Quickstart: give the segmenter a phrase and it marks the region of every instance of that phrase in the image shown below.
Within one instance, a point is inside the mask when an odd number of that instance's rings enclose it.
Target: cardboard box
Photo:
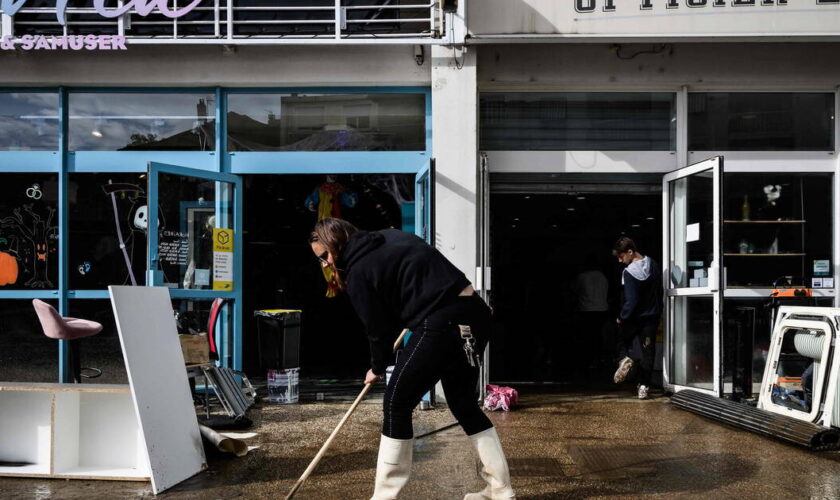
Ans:
[[[189,365],[196,364],[209,363],[209,344],[206,332],[197,334],[180,334],[179,337],[185,363]]]

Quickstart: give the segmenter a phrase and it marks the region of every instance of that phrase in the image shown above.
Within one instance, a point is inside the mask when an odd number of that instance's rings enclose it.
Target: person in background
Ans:
[[[578,372],[581,368],[585,370],[592,362],[598,360],[601,348],[603,327],[606,321],[608,312],[608,278],[598,269],[596,257],[592,254],[587,254],[582,271],[576,275],[572,287],[576,300],[576,310],[577,314],[575,331],[577,348]]]
[[[365,377],[365,384],[381,382],[392,357],[392,345],[404,326],[413,332],[406,346],[400,351],[383,399],[383,424],[372,500],[395,500],[409,478],[413,453],[412,411],[437,381],[441,381],[448,406],[466,434],[482,464],[481,475],[488,485],[481,492],[467,494],[464,500],[501,499],[516,499],[510,481],[508,465],[496,430],[478,406],[476,390],[479,373],[479,361],[490,334],[490,309],[476,293],[466,276],[434,248],[415,235],[398,230],[362,231],[343,219],[326,218],[317,222],[310,237],[311,248],[323,267],[332,269],[340,290],[344,290],[365,327],[370,346],[371,366]]]
[[[619,331],[617,347],[619,363],[613,379],[615,383],[623,382],[635,364],[634,360],[629,357],[628,353],[634,339],[638,337],[642,352],[637,387],[639,399],[647,399],[652,379],[656,334],[663,306],[663,286],[659,266],[655,261],[639,252],[634,241],[627,237],[622,237],[615,244],[612,252],[619,262],[627,266],[622,273],[622,304],[617,320]]]

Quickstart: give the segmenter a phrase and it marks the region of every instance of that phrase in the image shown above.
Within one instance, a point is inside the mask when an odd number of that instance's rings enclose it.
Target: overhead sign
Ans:
[[[484,0],[479,7],[472,7],[469,11],[470,32],[475,36],[501,34],[540,34],[564,36],[650,36],[665,35],[688,36],[720,36],[827,35],[840,35],[840,0],[565,0],[522,0],[516,3],[505,0]]]
[[[81,35],[59,36],[31,35],[24,35],[18,39],[8,36],[3,37],[0,41],[0,50],[13,50],[18,49],[26,51],[41,50],[69,50],[73,51],[88,50],[127,50],[125,37],[113,35]]]
[[[194,0],[183,8],[173,10],[168,7],[169,0],[131,0],[121,6],[114,8],[105,7],[106,0],[93,0],[93,9],[101,16],[107,18],[116,18],[132,12],[142,16],[149,16],[154,10],[167,17],[175,19],[181,17],[194,9],[202,0]],[[0,8],[7,16],[13,16],[26,5],[27,0],[0,0]],[[56,0],[56,19],[59,24],[64,25],[68,0]]]

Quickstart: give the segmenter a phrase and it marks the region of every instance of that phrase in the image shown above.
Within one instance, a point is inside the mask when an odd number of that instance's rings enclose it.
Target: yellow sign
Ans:
[[[213,290],[229,291],[233,291],[233,230],[229,229],[213,228]]]

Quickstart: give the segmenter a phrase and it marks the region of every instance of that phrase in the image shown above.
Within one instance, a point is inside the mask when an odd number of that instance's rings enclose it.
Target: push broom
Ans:
[[[319,451],[293,487],[285,498],[287,500],[292,499],[296,493],[316,467],[336,436],[371,388],[373,384],[366,384],[362,390],[331,434],[324,443]],[[404,329],[397,339],[394,345],[394,352],[401,345],[405,336],[408,332],[408,329]]]

